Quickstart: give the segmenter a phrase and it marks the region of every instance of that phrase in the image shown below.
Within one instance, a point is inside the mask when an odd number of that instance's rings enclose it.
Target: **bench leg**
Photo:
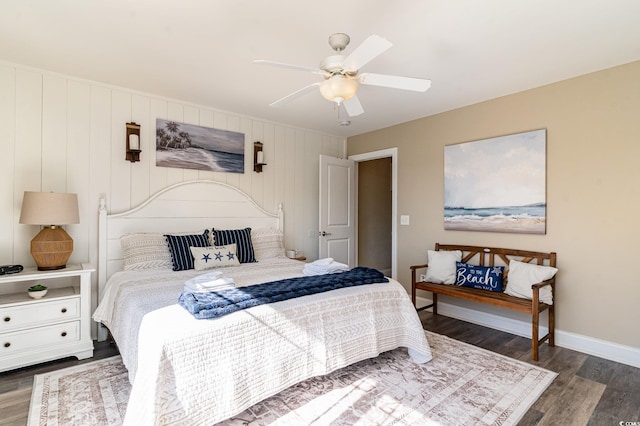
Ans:
[[[538,355],[539,343],[539,313],[536,308],[532,313],[532,358],[534,361],[538,361],[539,353]]]
[[[548,345],[552,348],[555,344],[554,338],[555,336],[555,323],[554,304],[549,307],[548,313],[549,335]]]
[[[417,308],[416,301],[416,273],[415,269],[412,269],[411,272],[412,279],[412,283],[411,300],[414,306],[414,308]]]
[[[415,283],[412,283],[412,287],[411,300],[414,307],[415,308],[417,308],[416,301],[416,290]]]
[[[434,315],[437,315],[437,295],[436,293],[432,293],[432,309],[433,307],[432,311]]]

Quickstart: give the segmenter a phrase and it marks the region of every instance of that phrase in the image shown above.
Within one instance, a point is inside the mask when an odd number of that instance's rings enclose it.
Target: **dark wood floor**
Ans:
[[[558,347],[550,348],[545,344],[540,348],[540,362],[531,361],[530,341],[524,338],[443,316],[436,316],[423,311],[420,316],[425,329],[511,357],[540,366],[559,373],[559,375],[523,418],[519,425],[619,425],[623,422],[640,422],[640,369]],[[115,346],[103,342],[95,344],[94,359],[81,361],[71,358],[37,365],[0,374],[0,425],[22,425],[26,424],[34,374],[39,374],[118,354]]]

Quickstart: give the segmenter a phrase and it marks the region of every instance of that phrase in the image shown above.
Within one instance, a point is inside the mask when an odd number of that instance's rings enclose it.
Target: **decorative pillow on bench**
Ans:
[[[531,285],[539,283],[551,279],[559,269],[552,267],[532,264],[511,260],[509,265],[508,283],[504,293],[517,297],[532,299],[532,292]],[[540,288],[539,295],[540,302],[551,305],[554,302],[550,285]]]
[[[441,250],[443,251],[428,250],[428,264],[426,276],[426,281],[433,283],[454,284],[456,280],[456,262],[461,261],[462,253],[460,250],[452,251]]]
[[[502,292],[504,267],[500,266],[487,267],[485,266],[472,265],[460,262],[456,262],[456,278],[455,285],[464,287],[468,287],[496,292]]]

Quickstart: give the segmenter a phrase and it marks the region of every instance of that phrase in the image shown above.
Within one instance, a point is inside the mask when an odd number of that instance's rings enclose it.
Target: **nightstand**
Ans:
[[[91,275],[95,270],[90,264],[70,265],[63,269],[52,271],[39,271],[35,268],[27,268],[19,273],[0,276],[0,372],[64,357],[74,356],[80,359],[93,357],[93,344],[90,333],[91,317]],[[49,287],[46,296],[40,299],[33,299],[28,296],[27,289],[34,284],[41,284]]]

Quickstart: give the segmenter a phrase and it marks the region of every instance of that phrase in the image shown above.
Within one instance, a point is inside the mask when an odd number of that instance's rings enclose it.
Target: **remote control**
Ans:
[[[2,265],[4,266],[0,266],[0,275],[10,274],[15,273],[21,272],[23,270],[23,266],[21,265]]]

